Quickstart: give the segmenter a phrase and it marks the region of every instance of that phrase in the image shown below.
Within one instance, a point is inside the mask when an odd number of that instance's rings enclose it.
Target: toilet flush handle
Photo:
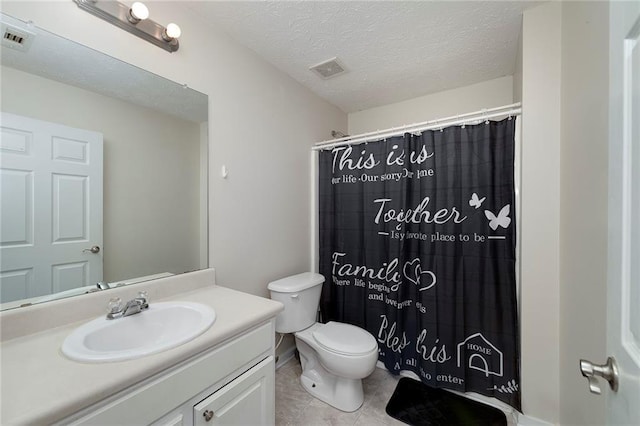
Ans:
[[[293,294],[292,293],[291,298],[297,300],[299,299],[299,295],[297,294]]]

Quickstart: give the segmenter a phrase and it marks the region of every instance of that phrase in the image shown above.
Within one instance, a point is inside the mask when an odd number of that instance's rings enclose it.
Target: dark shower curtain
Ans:
[[[510,119],[424,132],[420,135],[407,134],[379,141],[321,151],[319,155],[319,192],[320,272],[326,277],[321,303],[323,321],[335,320],[357,325],[371,332],[379,341],[379,358],[390,371],[411,370],[430,386],[475,392],[497,398],[520,410],[519,345],[516,293],[515,256],[516,239],[514,177],[514,143],[515,119]]]

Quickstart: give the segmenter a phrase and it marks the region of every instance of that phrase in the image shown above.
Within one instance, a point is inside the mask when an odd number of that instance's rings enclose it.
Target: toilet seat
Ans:
[[[368,332],[356,326],[348,324],[336,322],[328,322],[312,332],[313,338],[322,348],[331,352],[346,355],[359,355],[368,353],[378,348],[376,339]]]

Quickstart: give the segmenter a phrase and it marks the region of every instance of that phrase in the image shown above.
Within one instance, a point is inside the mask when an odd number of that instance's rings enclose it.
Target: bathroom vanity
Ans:
[[[0,424],[114,424],[207,425],[219,422],[238,424],[274,424],[274,318],[283,309],[280,303],[214,285],[215,273],[210,269],[144,283],[1,313],[2,329],[2,407]],[[81,325],[102,314],[110,297],[130,298],[141,290],[147,291],[151,302],[178,301],[202,303],[215,309],[216,321],[203,334],[180,346],[155,354],[120,362],[83,363],[68,359],[59,350],[66,337]]]

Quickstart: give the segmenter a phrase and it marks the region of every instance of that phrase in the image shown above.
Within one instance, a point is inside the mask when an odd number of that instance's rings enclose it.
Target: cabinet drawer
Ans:
[[[194,407],[194,426],[231,425],[270,425],[274,424],[275,384],[274,376],[275,368],[273,356],[269,357],[212,394]]]
[[[268,355],[271,350],[273,338],[271,324],[267,323],[224,344],[183,362],[109,398],[108,402],[93,406],[61,422],[63,424],[120,424],[124,421],[129,424],[150,424],[181,404],[215,384],[258,357]]]

